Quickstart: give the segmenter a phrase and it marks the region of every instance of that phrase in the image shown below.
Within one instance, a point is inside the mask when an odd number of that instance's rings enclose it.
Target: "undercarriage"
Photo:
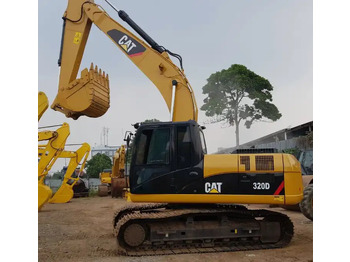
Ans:
[[[248,210],[245,206],[237,205],[203,204],[185,205],[163,204],[139,204],[127,206],[117,211],[114,218],[114,231],[117,241],[117,250],[119,254],[133,256],[178,254],[187,253],[200,253],[279,248],[286,246],[293,237],[293,225],[290,219],[284,214],[266,210]]]

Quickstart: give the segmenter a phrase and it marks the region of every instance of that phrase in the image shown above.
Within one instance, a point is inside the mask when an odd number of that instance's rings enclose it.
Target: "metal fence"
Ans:
[[[296,148],[304,148],[300,145],[299,145],[298,141],[300,138],[301,137],[296,137],[290,139],[273,142],[261,144],[254,145],[254,148],[273,148],[277,149],[278,152],[282,152],[287,149]],[[222,149],[215,153],[216,154],[229,154],[235,150],[237,148],[235,147],[230,147],[232,148],[228,148]],[[247,148],[247,147],[243,145],[239,148]]]
[[[89,190],[96,191],[98,190],[98,186],[100,185],[100,179],[94,178],[90,178],[88,179],[84,178],[82,179],[85,183],[86,187],[90,188],[89,189]],[[56,192],[61,185],[63,180],[59,179],[52,179],[48,178],[46,179],[45,180],[45,184],[51,188],[54,194]]]
[[[279,141],[263,144],[256,145],[255,148],[275,148],[279,151],[277,152],[281,152],[286,149],[295,148],[297,147],[297,142],[298,138],[293,138],[291,139]]]

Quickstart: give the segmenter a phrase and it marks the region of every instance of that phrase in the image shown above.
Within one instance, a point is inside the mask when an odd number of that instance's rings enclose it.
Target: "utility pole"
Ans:
[[[103,146],[107,146],[108,144],[108,136],[109,128],[105,127],[104,126],[102,131],[103,139]],[[102,145],[102,142],[101,143]]]

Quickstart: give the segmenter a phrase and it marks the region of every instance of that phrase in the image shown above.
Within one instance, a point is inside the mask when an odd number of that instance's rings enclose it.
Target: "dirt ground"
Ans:
[[[73,199],[70,203],[62,204],[46,204],[38,215],[38,255],[39,261],[99,261],[106,262],[110,261],[127,262],[131,262],[144,261],[148,262],[163,261],[179,261],[183,262],[188,261],[194,262],[209,261],[242,261],[247,262],[258,261],[281,262],[279,261],[289,262],[300,261],[311,262],[313,259],[313,223],[306,218],[301,213],[294,211],[289,211],[278,207],[271,210],[285,213],[290,217],[294,224],[294,236],[290,244],[286,247],[281,249],[214,253],[173,255],[144,257],[128,257],[116,255],[116,243],[112,233],[112,218],[115,210],[120,207],[126,204],[125,200],[108,197],[92,197]],[[249,208],[268,208],[265,206],[250,206]]]

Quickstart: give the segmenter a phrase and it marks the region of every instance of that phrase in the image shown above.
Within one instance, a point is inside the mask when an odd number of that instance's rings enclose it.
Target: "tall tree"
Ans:
[[[107,155],[99,153],[94,156],[88,161],[86,163],[86,171],[90,178],[99,178],[99,173],[103,171],[103,169],[111,169],[112,167],[112,163],[111,159]]]
[[[282,116],[278,109],[272,102],[272,96],[271,91],[274,89],[268,80],[256,74],[242,65],[234,64],[229,68],[213,74],[207,79],[207,83],[203,88],[203,94],[208,95],[204,100],[204,105],[200,108],[205,112],[206,116],[212,117],[212,122],[226,121],[231,126],[235,126],[236,142],[236,146],[239,147],[239,126],[242,120],[246,128],[250,128],[254,121],[268,120],[277,121]]]

